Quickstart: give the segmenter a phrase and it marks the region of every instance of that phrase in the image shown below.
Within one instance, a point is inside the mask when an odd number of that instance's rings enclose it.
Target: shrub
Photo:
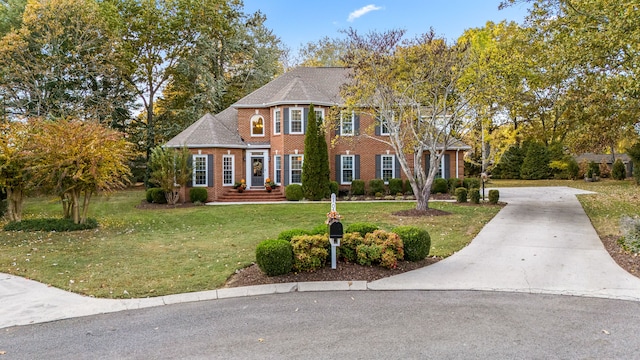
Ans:
[[[365,184],[364,180],[354,179],[351,184],[351,195],[365,195]]]
[[[488,197],[489,203],[493,204],[497,204],[499,200],[499,190],[493,189],[488,191]]]
[[[324,224],[320,224],[313,228],[309,233],[309,235],[323,235],[328,234],[328,225],[323,223]]]
[[[292,238],[291,243],[293,250],[294,262],[293,267],[295,271],[313,271],[321,268],[325,266],[329,253],[328,249],[330,246],[328,235],[301,235]]]
[[[349,262],[355,263],[357,259],[357,255],[356,250],[357,246],[363,243],[363,238],[360,233],[356,232],[351,233],[345,232],[341,241],[341,246],[338,248],[339,250],[340,257]]]
[[[291,184],[285,187],[285,196],[288,201],[299,201],[303,199],[303,195],[302,186],[298,184]]]
[[[337,181],[331,181],[329,184],[330,191],[332,194],[336,194],[337,197],[339,194],[339,185]]]
[[[449,185],[447,179],[442,178],[438,178],[434,180],[434,181],[431,188],[431,193],[434,194],[441,194],[448,193],[449,191]]]
[[[470,200],[473,204],[479,204],[480,202],[480,192],[478,188],[473,188],[469,190],[468,195],[468,196]]]
[[[390,194],[394,194],[403,193],[403,183],[402,179],[396,178],[391,178],[393,179],[389,179],[388,185]]]
[[[363,237],[367,234],[375,231],[379,229],[380,228],[376,225],[371,223],[361,222],[357,222],[359,223],[355,223],[347,225],[344,231],[346,233],[358,233]]]
[[[397,261],[404,258],[403,242],[397,234],[391,232],[387,232],[383,230],[377,230],[372,233],[367,234],[364,238],[363,243],[356,247],[357,260],[360,265],[374,265],[378,264],[387,268],[392,269],[397,267]]]
[[[459,203],[466,203],[467,201],[467,196],[468,192],[466,188],[464,187],[460,187],[455,190],[456,201]]]
[[[448,180],[448,192],[452,194],[454,194],[456,189],[459,187],[464,187],[464,183],[462,179],[456,178],[451,178],[449,179]]]
[[[291,241],[293,237],[297,236],[306,235],[310,235],[310,232],[306,230],[302,229],[294,228],[295,229],[291,229],[283,231],[278,235],[278,240],[280,240]]]
[[[589,164],[588,170],[587,170],[589,174],[590,172],[592,176],[588,176],[591,177],[600,176],[600,168],[599,164],[593,161],[592,160]]]
[[[39,219],[30,219],[17,222],[10,222],[3,227],[4,231],[23,231],[27,232],[38,231],[47,231],[64,232],[84,230],[97,228],[98,224],[96,220],[92,218],[88,218],[84,224],[75,224],[72,219],[63,219],[41,218]]]
[[[293,265],[293,248],[290,242],[283,240],[265,240],[258,244],[256,251],[256,261],[259,267],[266,275],[271,276],[283,275],[291,272]]]
[[[167,202],[164,190],[160,188],[149,188],[147,191],[147,202],[150,197],[152,203],[162,204],[166,204]]]
[[[396,228],[392,231],[399,236],[403,242],[404,252],[404,259],[410,261],[420,261],[427,257],[429,253],[431,245],[431,240],[428,231],[424,229],[412,226],[401,226]]]
[[[413,189],[411,185],[410,180],[406,179],[404,183],[404,190],[406,195],[413,195]]]
[[[208,194],[206,188],[198,187],[196,188],[191,188],[189,191],[189,197],[191,202],[194,203],[198,202],[203,203],[207,201]]]
[[[632,218],[627,216],[623,216],[620,221],[620,226],[622,234],[622,238],[620,240],[621,246],[626,250],[635,253],[640,253],[640,219],[636,217]]]
[[[611,175],[611,171],[608,165],[605,161],[604,161],[599,164],[599,169],[600,177],[605,178],[609,178]]]
[[[369,181],[369,191],[371,195],[373,195],[377,193],[381,193],[381,194],[385,193],[385,187],[384,180],[382,179],[373,179]]]
[[[152,189],[154,189],[155,188],[150,188],[145,191],[145,198],[148,203],[152,203],[153,202],[153,198]]]
[[[574,158],[570,158],[567,162],[567,171],[569,178],[574,180],[578,178],[579,176],[580,167],[576,160]]]
[[[613,179],[618,180],[625,180],[626,178],[626,168],[624,164],[621,159],[617,159],[614,163],[613,165],[612,174],[611,174]]]
[[[479,178],[465,178],[463,181],[463,187],[467,189],[468,190],[474,188],[480,188],[481,186],[481,182]]]

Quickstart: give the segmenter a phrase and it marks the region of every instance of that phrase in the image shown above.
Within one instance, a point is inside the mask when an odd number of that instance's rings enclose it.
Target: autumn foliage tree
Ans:
[[[32,159],[27,148],[29,141],[29,125],[19,122],[10,122],[8,123],[0,123],[0,189],[4,188],[7,196],[7,216],[10,221],[20,221],[22,217],[22,207],[24,200],[25,193],[29,186],[28,168]]]
[[[128,162],[132,157],[131,145],[120,132],[108,128],[96,122],[73,120],[65,120],[51,121],[45,120],[36,122],[33,138],[30,142],[33,153],[34,164],[32,170],[35,184],[60,196],[62,200],[64,217],[73,219],[74,223],[80,224],[86,222],[91,197],[99,191],[109,192],[123,187],[128,183],[130,172]]]
[[[150,162],[151,172],[150,182],[158,185],[165,192],[165,196],[168,204],[175,205],[179,198],[179,188],[184,187],[191,178],[192,174],[192,167],[189,161],[190,155],[188,148],[184,147],[179,149],[169,148],[158,146],[152,150]]]

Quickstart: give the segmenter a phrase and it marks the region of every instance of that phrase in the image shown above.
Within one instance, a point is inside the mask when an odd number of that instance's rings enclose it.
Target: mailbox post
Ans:
[[[340,217],[336,210],[336,195],[332,193],[331,198],[331,210],[328,216],[327,223],[329,226],[329,236],[331,248],[331,265],[332,269],[337,269],[337,247],[340,246],[340,242],[343,236],[343,226],[340,221]]]

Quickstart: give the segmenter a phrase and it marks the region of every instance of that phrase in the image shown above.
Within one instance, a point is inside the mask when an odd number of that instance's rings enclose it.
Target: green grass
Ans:
[[[621,217],[625,215],[633,217],[640,214],[640,187],[632,180],[617,181],[605,179],[597,182],[586,182],[582,180],[541,180],[537,181],[519,180],[492,180],[490,186],[495,187],[540,186],[567,186],[595,192],[597,194],[579,195],[578,198],[590,219],[599,236],[620,236],[619,222]]]
[[[260,241],[276,237],[281,231],[293,228],[311,229],[323,222],[330,207],[328,203],[295,203],[291,204],[206,206],[173,209],[143,210],[134,208],[144,197],[143,191],[120,191],[108,197],[93,198],[89,216],[97,219],[100,225],[98,229],[67,233],[45,232],[0,232],[0,271],[33,279],[62,289],[93,296],[107,298],[145,297],[214,289],[222,286],[231,274],[255,261],[255,248]],[[414,208],[414,203],[393,203],[383,202],[359,203],[339,202],[337,208],[343,217],[344,225],[354,222],[372,222],[387,230],[400,225],[415,225],[427,229],[432,237],[431,255],[448,256],[465,246],[501,208],[494,206],[460,206],[453,204],[431,202],[432,207],[453,213],[452,215],[427,218],[396,217],[392,212]],[[61,217],[61,206],[56,199],[40,197],[27,199],[23,218]]]

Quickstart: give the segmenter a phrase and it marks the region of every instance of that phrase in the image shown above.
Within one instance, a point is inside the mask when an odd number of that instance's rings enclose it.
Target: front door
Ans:
[[[264,174],[265,167],[264,160],[264,156],[251,156],[251,186],[255,187],[264,186],[265,179]]]

